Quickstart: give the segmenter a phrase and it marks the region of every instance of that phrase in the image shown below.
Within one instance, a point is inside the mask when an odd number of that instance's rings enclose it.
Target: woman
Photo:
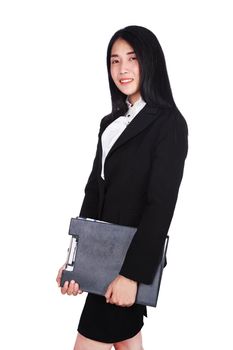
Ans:
[[[187,123],[175,104],[172,95],[163,52],[155,35],[146,28],[138,26],[128,26],[116,32],[110,40],[107,51],[107,65],[112,104],[112,112],[101,120],[96,153],[91,173],[85,188],[85,195],[79,216],[92,218],[119,224],[138,227],[127,253],[118,276],[109,286],[104,297],[88,293],[79,323],[75,350],[95,349],[108,350],[112,348],[139,350],[143,349],[141,331],[143,324],[143,316],[147,316],[146,306],[135,304],[138,283],[150,284],[157,268],[164,241],[167,234],[176,204],[179,188],[182,179],[185,160],[188,149],[188,132]],[[67,283],[61,289],[62,294],[75,295],[82,292],[77,283]],[[62,267],[59,271],[57,280],[59,287]]]

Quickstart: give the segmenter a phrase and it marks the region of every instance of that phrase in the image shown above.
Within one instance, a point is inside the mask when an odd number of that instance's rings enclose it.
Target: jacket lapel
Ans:
[[[108,160],[115,151],[118,148],[149,126],[158,117],[159,113],[159,108],[149,106],[147,103],[139,112],[121,134],[119,137],[113,145],[106,157],[105,162]],[[119,117],[112,118],[110,117],[105,123],[103,128],[102,129],[99,134],[100,139],[102,135],[102,134],[108,125],[116,119]],[[101,150],[102,148],[102,142],[101,144]]]

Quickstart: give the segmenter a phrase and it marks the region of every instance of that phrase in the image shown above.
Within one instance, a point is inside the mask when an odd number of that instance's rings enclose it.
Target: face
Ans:
[[[140,81],[140,69],[138,61],[135,53],[133,48],[128,42],[123,39],[119,38],[114,43],[112,47],[110,61],[110,70],[111,76],[115,84],[120,91],[124,94],[128,96],[129,101],[133,104],[139,99],[140,95],[140,91],[139,87]]]

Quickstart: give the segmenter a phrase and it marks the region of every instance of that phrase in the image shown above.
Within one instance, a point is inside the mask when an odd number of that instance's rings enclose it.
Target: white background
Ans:
[[[189,151],[174,217],[169,232],[168,264],[164,272],[157,309],[148,308],[148,317],[143,328],[144,350],[156,349],[163,350],[232,349],[232,271],[232,177],[232,72],[232,14],[229,1],[126,1],[90,2],[49,0],[31,1],[9,1],[0,2],[0,106],[1,124],[0,128],[1,176],[0,184],[1,214],[0,248],[1,278],[0,319],[1,349],[48,349],[65,350],[72,349],[80,315],[87,293],[74,297],[61,295],[55,281],[58,268],[63,264],[69,240],[68,229],[70,218],[78,215],[84,194],[84,188],[91,169],[94,156],[100,119],[111,110],[106,64],[106,51],[108,42],[115,31],[125,26],[135,24],[145,26],[156,34],[163,48],[175,101],[189,124]]]

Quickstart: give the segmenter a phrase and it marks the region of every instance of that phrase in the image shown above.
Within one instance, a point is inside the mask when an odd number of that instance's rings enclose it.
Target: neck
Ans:
[[[129,101],[131,105],[133,105],[138,101],[140,100],[141,96],[139,95],[137,96],[133,97],[135,96],[132,97],[128,96],[128,101]]]

